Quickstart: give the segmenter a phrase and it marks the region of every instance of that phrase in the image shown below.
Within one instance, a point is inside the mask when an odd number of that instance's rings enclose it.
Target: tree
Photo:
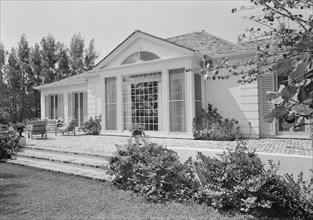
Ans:
[[[68,49],[63,43],[59,43],[58,48],[58,66],[56,72],[56,80],[60,80],[64,78],[65,78],[70,75],[70,68],[69,53]]]
[[[44,78],[43,84],[44,83],[50,83],[55,81],[56,75],[56,64],[58,61],[58,56],[57,52],[58,50],[57,45],[58,45],[54,36],[49,33],[47,37],[45,37],[41,40],[41,44],[42,50],[41,49],[43,64],[42,74]]]
[[[31,80],[33,75],[30,64],[30,48],[27,40],[25,35],[24,33],[21,37],[19,44],[18,42],[17,54],[18,58],[17,62],[18,62],[19,69],[18,73],[20,78],[20,87],[14,88],[17,91],[19,103],[18,105],[20,110],[18,112],[18,121],[20,121],[25,118],[29,116],[31,114],[31,110],[29,106],[29,102],[27,102],[27,94],[33,89],[30,86],[32,82]]]
[[[32,75],[29,79],[29,83],[28,86],[30,91],[28,100],[31,105],[32,105],[33,109],[33,115],[31,116],[38,118],[40,115],[40,92],[37,90],[33,89],[33,87],[41,85],[44,79],[44,76],[42,75],[43,69],[43,63],[42,56],[40,48],[40,45],[37,43],[35,43],[35,46],[31,48],[31,63]]]
[[[19,90],[17,89],[21,88],[21,76],[19,73],[20,69],[16,52],[17,51],[13,48],[12,48],[9,55],[8,62],[6,66],[5,79],[7,87],[9,103],[9,107],[8,105],[10,116],[11,116],[10,120],[14,122],[18,121],[17,120],[18,112],[18,94]]]
[[[70,47],[70,59],[71,75],[75,75],[84,71],[84,40],[80,33],[76,34],[74,34],[71,40]]]
[[[89,44],[89,46],[85,51],[85,58],[84,62],[85,66],[85,70],[88,70],[86,71],[93,69],[93,68],[95,65],[95,61],[98,57],[97,53],[95,49],[95,41],[96,40],[92,39]]]
[[[4,81],[5,63],[6,63],[7,51],[6,52],[2,42],[0,42],[0,123],[7,123],[7,122],[9,119],[9,109],[7,108],[8,104],[8,96],[7,87]]]
[[[254,59],[229,65],[227,58],[217,60],[206,56],[204,68],[194,70],[203,75],[207,79],[211,79],[216,78],[220,69],[223,68],[228,69],[228,76],[239,75],[243,76],[239,83],[250,83],[256,80],[260,75],[271,72],[279,76],[289,77],[286,81],[286,85],[281,85],[279,91],[269,91],[266,98],[276,104],[274,108],[269,114],[265,116],[265,121],[271,123],[276,118],[283,120],[282,126],[288,129],[293,127],[296,132],[302,126],[307,124],[303,119],[313,119],[313,16],[312,12],[313,6],[313,2],[304,0],[251,0],[254,7],[244,8],[240,8],[239,10],[251,9],[257,7],[261,7],[263,13],[259,16],[254,15],[245,17],[261,25],[264,28],[248,28],[248,34],[244,33],[239,36],[239,40],[250,39],[248,40],[262,41],[263,45],[257,47],[257,51]],[[240,66],[247,66],[246,70],[237,67]],[[238,9],[232,9],[233,13],[238,11]]]

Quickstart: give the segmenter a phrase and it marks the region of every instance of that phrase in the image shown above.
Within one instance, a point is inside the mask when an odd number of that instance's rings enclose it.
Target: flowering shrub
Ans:
[[[96,135],[100,134],[101,130],[101,126],[100,119],[96,118],[97,119],[93,119],[92,117],[87,121],[86,121],[82,124],[81,128],[83,131],[84,132],[91,135]]]
[[[176,200],[184,200],[190,198],[191,192],[192,190],[191,179],[186,177],[186,173],[184,171],[184,165],[179,160],[177,153],[162,146],[155,143],[148,142],[147,139],[135,138],[129,138],[128,144],[123,146],[117,145],[117,156],[111,157],[110,161],[109,172],[114,175],[114,180],[113,182],[123,189],[131,190],[142,194],[146,199],[154,201],[164,201],[173,199]]]
[[[13,131],[6,131],[4,132],[0,132],[0,160],[5,159],[10,159],[14,151],[18,148],[19,144],[19,139],[15,132]]]
[[[235,119],[223,119],[218,113],[216,108],[213,109],[211,104],[208,104],[208,108],[206,110],[202,110],[201,115],[193,120],[193,135],[195,139],[214,140],[237,140],[240,136],[240,129],[238,123]]]

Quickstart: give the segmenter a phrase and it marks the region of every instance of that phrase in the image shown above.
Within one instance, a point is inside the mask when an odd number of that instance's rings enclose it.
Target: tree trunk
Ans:
[[[313,118],[311,118],[310,121],[310,128],[311,142],[311,146],[313,149]]]

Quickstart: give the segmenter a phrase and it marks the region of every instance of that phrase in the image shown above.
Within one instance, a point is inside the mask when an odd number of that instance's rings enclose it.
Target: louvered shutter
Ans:
[[[70,122],[72,120],[73,110],[73,105],[72,107],[73,103],[72,105],[73,102],[72,97],[72,93],[68,93],[68,121]]]
[[[49,119],[50,115],[50,101],[49,103],[50,99],[50,96],[48,95],[46,96],[44,96],[45,102],[45,114],[44,118],[45,118]]]
[[[266,100],[266,92],[269,91],[275,91],[275,78],[274,74],[265,74],[260,77],[259,83],[260,93],[261,94],[260,101],[260,124],[261,128],[260,132],[262,137],[270,137],[275,135],[276,134],[275,129],[275,121],[271,123],[268,123],[264,122],[264,116],[269,113],[274,106],[274,105]]]
[[[82,121],[87,121],[88,119],[88,96],[86,91],[84,91],[83,94],[83,116],[84,120]]]

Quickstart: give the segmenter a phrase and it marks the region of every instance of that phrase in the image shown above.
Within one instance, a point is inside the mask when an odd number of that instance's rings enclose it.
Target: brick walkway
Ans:
[[[40,138],[32,140],[27,138],[27,146],[56,150],[101,155],[108,156],[113,155],[116,149],[115,144],[121,145],[126,144],[129,137],[119,136],[97,135],[99,136],[80,135],[72,136],[55,136],[51,133],[48,134],[48,139],[40,139]],[[257,152],[278,154],[301,155],[312,156],[312,151],[311,140],[281,139],[260,139],[256,140],[247,140],[247,146],[251,149],[256,149]],[[154,138],[150,138],[151,141],[172,148],[195,148],[204,149],[225,150],[228,148],[232,148],[236,146],[236,142],[220,141],[206,141],[186,139],[176,139]]]

